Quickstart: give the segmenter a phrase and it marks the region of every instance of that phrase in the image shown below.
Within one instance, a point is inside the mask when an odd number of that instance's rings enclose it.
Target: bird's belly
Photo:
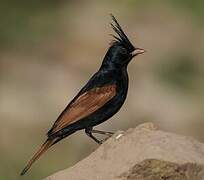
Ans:
[[[82,120],[87,122],[85,123],[87,127],[92,127],[97,125],[101,123],[102,123],[110,118],[119,111],[123,104],[126,98],[126,94],[122,94],[124,95],[122,97],[121,94],[119,94],[107,103],[101,108],[99,109],[94,113]]]

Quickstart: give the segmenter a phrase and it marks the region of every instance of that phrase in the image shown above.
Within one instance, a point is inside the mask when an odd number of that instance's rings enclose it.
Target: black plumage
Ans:
[[[133,57],[137,55],[145,52],[144,50],[133,46],[132,44],[113,15],[111,15],[113,21],[111,25],[117,36],[113,35],[114,39],[106,54],[104,58],[101,66],[98,71],[94,74],[88,82],[68,105],[55,122],[51,129],[47,132],[47,140],[28,163],[21,173],[21,175],[24,175],[34,162],[50,147],[54,144],[66,137],[81,129],[85,129],[85,133],[95,141],[100,144],[102,141],[97,139],[92,133],[97,133],[106,135],[110,136],[113,133],[95,130],[94,131],[93,127],[105,121],[114,115],[120,109],[124,102],[126,98],[128,90],[128,79],[127,66]]]

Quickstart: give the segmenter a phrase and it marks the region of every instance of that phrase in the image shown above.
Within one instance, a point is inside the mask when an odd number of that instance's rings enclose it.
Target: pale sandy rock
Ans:
[[[201,180],[203,175],[204,153],[204,144],[201,143],[192,138],[158,130],[156,126],[151,123],[146,123],[125,131],[127,132],[120,131],[115,134],[102,145],[94,152],[89,155],[89,156],[72,167],[58,172],[46,178],[46,180],[117,180],[152,180],[160,178],[161,179],[176,180],[180,178],[182,180],[192,180],[196,179]],[[164,171],[165,167],[167,171]]]

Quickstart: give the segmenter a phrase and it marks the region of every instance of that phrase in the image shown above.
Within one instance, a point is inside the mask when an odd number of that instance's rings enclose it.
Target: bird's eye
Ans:
[[[125,55],[126,53],[127,55],[127,50],[124,48],[121,49],[121,54]]]

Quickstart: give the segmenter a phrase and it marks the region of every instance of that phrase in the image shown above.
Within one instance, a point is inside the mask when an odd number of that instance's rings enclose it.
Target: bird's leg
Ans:
[[[94,136],[93,135],[92,133],[93,129],[91,128],[87,128],[86,130],[85,128],[85,133],[97,143],[100,144],[102,144],[103,141],[99,140]]]
[[[85,129],[85,133],[90,137],[96,142],[99,144],[101,144],[114,134],[113,132],[109,132],[97,130],[92,129],[92,126],[91,128],[87,128]],[[102,134],[103,135],[107,135],[108,137],[102,140],[98,140],[94,135],[93,137],[93,133]]]
[[[113,132],[109,132],[97,130],[92,129],[92,133],[96,133],[106,135],[109,137],[111,137],[114,133]]]

